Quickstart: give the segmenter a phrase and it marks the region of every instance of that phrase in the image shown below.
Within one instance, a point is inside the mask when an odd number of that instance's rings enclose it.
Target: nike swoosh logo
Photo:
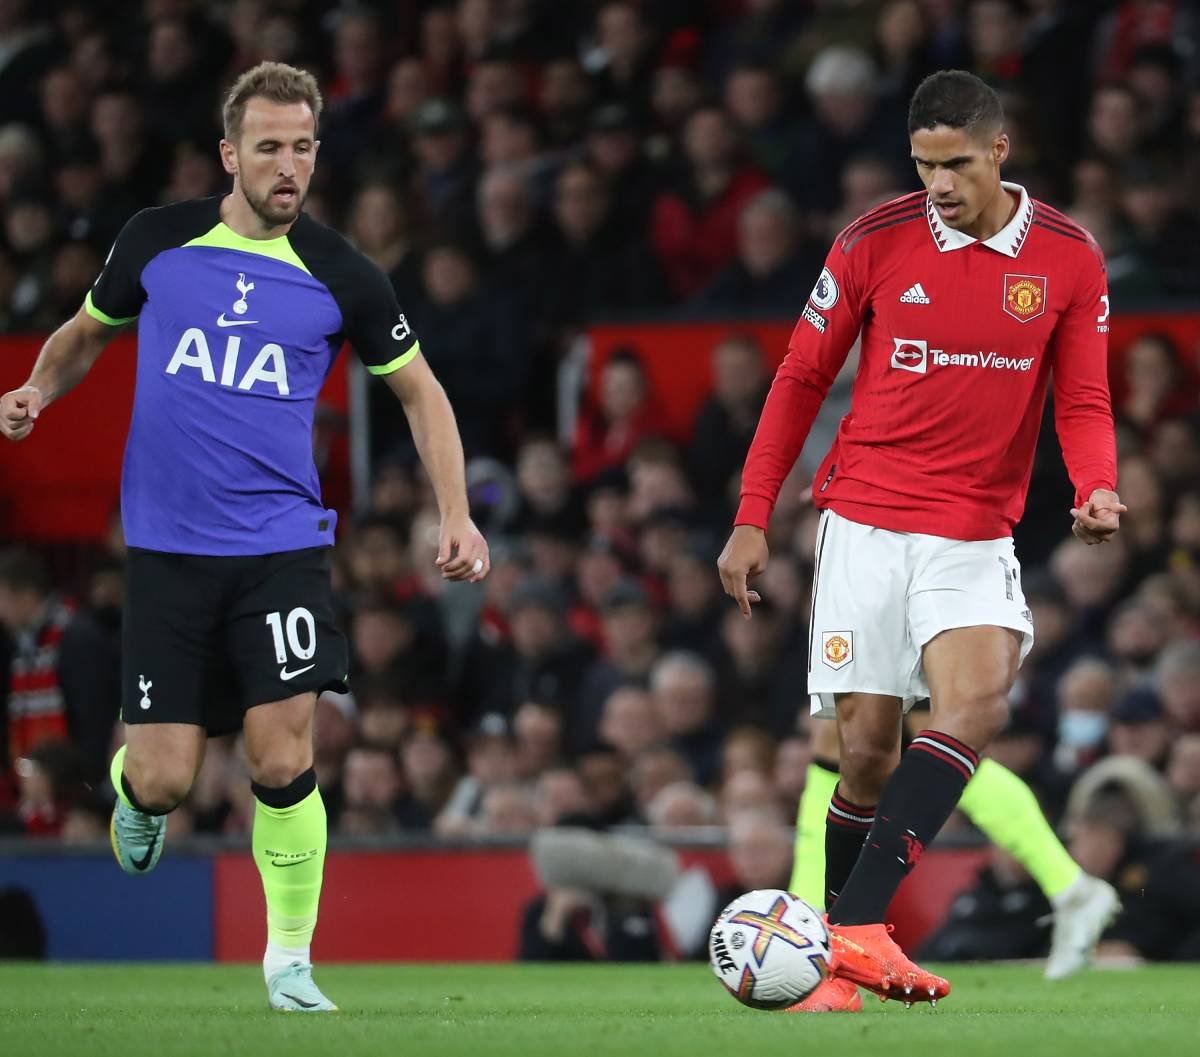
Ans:
[[[304,1001],[293,995],[286,993],[281,993],[282,997],[287,998],[295,1002],[300,1006],[307,1009],[315,1008],[320,1003],[312,1002],[312,1003]]]
[[[131,864],[139,871],[145,871],[151,863],[157,843],[159,839],[160,833],[156,833],[145,855],[139,860],[131,860]]]
[[[272,866],[280,868],[295,866],[312,860],[314,856],[310,855],[304,858],[286,862],[280,862],[275,860],[271,860]]]
[[[281,669],[280,673],[280,677],[283,681],[287,681],[315,667],[315,663],[302,668],[289,672],[286,667]]]
[[[227,320],[223,312],[217,319],[217,326],[224,328],[248,325],[259,323],[255,320]]]

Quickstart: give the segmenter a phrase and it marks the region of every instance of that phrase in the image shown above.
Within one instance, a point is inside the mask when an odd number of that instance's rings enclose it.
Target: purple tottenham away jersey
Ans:
[[[136,396],[126,448],[122,486],[122,513],[128,545],[159,551],[207,555],[262,555],[333,543],[336,514],[324,508],[312,452],[313,415],[318,393],[344,341],[349,340],[373,374],[388,374],[411,360],[420,351],[386,276],[337,234],[303,214],[284,238],[259,241],[238,236],[219,220],[219,197],[142,211],[126,224],[86,302],[86,310],[104,323],[119,325],[139,316]]]

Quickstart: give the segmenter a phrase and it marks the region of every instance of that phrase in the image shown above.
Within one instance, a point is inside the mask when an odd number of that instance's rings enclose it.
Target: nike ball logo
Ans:
[[[260,321],[254,320],[227,320],[223,312],[217,319],[217,326],[224,328],[256,324]]]

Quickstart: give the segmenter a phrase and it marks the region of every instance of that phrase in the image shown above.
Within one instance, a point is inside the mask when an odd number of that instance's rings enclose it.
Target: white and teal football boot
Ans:
[[[267,983],[270,1008],[277,1011],[311,1013],[337,1011],[338,1007],[323,995],[312,979],[312,964],[296,961],[268,976]]]
[[[153,816],[144,814],[135,810],[118,797],[110,823],[110,838],[115,858],[124,872],[136,876],[146,874],[152,870],[161,856],[167,823],[166,816]]]

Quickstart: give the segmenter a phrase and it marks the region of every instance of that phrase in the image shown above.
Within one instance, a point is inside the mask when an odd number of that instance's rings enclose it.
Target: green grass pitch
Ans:
[[[1147,968],[1133,971],[1092,971],[1050,986],[1034,966],[968,966],[949,970],[955,992],[935,1010],[867,1000],[864,1015],[804,1016],[746,1011],[722,990],[705,966],[449,966],[383,965],[318,967],[317,980],[343,1011],[329,1016],[268,1013],[261,973],[257,966],[111,965],[35,965],[0,962],[0,1053],[8,1057],[163,1057],[241,1055],[352,1057],[359,1055],[447,1055],[451,1057],[612,1055],[662,1057],[886,1055],[890,1057],[1076,1057],[1160,1057],[1195,1053],[1200,1029],[1200,966]]]

